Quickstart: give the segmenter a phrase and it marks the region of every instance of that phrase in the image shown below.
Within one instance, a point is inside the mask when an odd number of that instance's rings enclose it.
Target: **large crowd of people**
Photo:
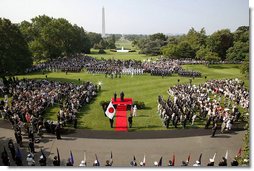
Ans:
[[[194,71],[183,70],[179,70],[178,73],[179,76],[186,77],[201,77],[202,76],[200,72]]]
[[[37,72],[61,72],[59,71],[66,72],[81,72],[82,69],[88,64],[95,60],[94,58],[88,56],[84,56],[80,54],[74,56],[61,58],[53,59],[50,61],[43,62],[35,65],[33,67],[29,68],[26,69],[26,73]]]
[[[73,125],[77,129],[77,114],[81,107],[89,103],[97,95],[99,88],[90,82],[85,82],[79,85],[71,83],[45,80],[35,80],[25,79],[19,80],[14,78],[9,80],[7,86],[0,86],[0,95],[6,93],[12,97],[11,102],[5,94],[4,100],[0,100],[0,114],[4,119],[9,120],[14,131],[14,135],[17,143],[17,149],[11,139],[7,145],[12,158],[18,166],[23,165],[20,155],[19,147],[23,147],[23,135],[27,135],[29,140],[28,147],[30,151],[27,157],[27,165],[37,165],[33,158],[35,149],[33,144],[39,142],[44,132],[55,134],[57,139],[61,139],[62,128],[68,125]],[[167,129],[171,125],[176,128],[181,125],[184,129],[188,125],[195,125],[198,120],[205,120],[204,129],[213,129],[211,137],[214,137],[219,124],[221,133],[225,131],[231,131],[242,115],[238,107],[249,110],[249,100],[250,96],[248,91],[244,86],[244,82],[237,79],[225,79],[223,80],[210,80],[197,86],[193,84],[178,84],[168,89],[169,98],[164,100],[162,96],[158,96],[158,113]],[[170,76],[174,74],[185,77],[201,77],[201,72],[184,70],[180,65],[189,64],[207,64],[207,61],[189,60],[181,60],[161,59],[153,62],[149,61],[123,60],[107,60],[103,59],[99,60],[88,56],[78,55],[71,58],[65,58],[57,59],[36,65],[26,70],[26,73],[41,71],[46,72],[80,72],[85,68],[89,74],[105,74],[105,77],[117,78],[123,75],[141,75],[145,73],[149,73],[153,76]],[[58,104],[59,108],[56,121],[46,120],[44,115],[47,109],[51,106]],[[3,165],[9,165],[10,161],[9,155],[5,147],[2,156]],[[47,165],[44,153],[38,162],[40,166]],[[223,158],[223,161],[218,164],[220,166],[227,166],[227,159]],[[106,165],[112,166],[113,160],[107,160]],[[183,166],[188,166],[189,161],[183,161]],[[86,161],[81,161],[81,165],[87,166]],[[132,161],[132,166],[137,166],[136,161]],[[69,159],[67,165],[71,166],[73,165]],[[54,165],[60,165],[60,161],[56,161]],[[98,166],[98,159],[93,165]],[[235,159],[231,165],[236,165]],[[167,164],[172,167],[172,161]],[[210,165],[214,165],[211,159]],[[144,162],[139,166],[145,166]],[[201,164],[196,162],[197,167]],[[162,166],[157,163],[155,166]],[[55,160],[59,160],[56,155]]]
[[[84,151],[84,159],[79,162],[75,161],[74,160],[75,153],[70,152],[70,156],[68,156],[67,162],[61,161],[61,157],[58,148],[56,149],[57,153],[53,159],[48,158],[43,150],[37,151],[38,152],[33,151],[25,152],[21,151],[18,145],[15,144],[11,138],[6,145],[5,144],[2,150],[1,155],[2,162],[4,166],[15,166],[11,162],[18,166],[78,166],[82,167],[86,166],[87,167],[110,166],[114,166],[113,154],[111,153],[109,158],[104,162],[100,161],[96,153],[94,162],[89,165],[87,162],[87,157]],[[218,161],[217,165],[215,164],[216,152],[209,160],[209,162],[205,162],[202,158],[202,153],[198,156],[197,160],[191,161],[193,157],[189,153],[187,159],[181,159],[181,164],[176,166],[176,160],[179,160],[175,154],[174,154],[172,159],[166,160],[161,157],[158,161],[154,161],[151,166],[158,167],[164,167],[168,166],[169,167],[173,166],[177,167],[196,166],[247,166],[248,159],[244,159],[241,165],[238,161],[242,154],[242,149],[240,148],[236,153],[235,157],[230,161],[228,157],[228,150],[226,153],[222,158],[222,159]],[[133,160],[129,162],[129,167],[144,167],[149,164],[147,163],[145,154],[139,163],[134,154]],[[36,152],[39,157],[39,159],[35,159]],[[74,162],[79,164],[74,165]]]
[[[72,83],[66,83],[54,81],[42,80],[33,80],[27,79],[9,81],[8,86],[9,93],[12,97],[11,102],[6,94],[5,99],[0,101],[0,112],[3,118],[10,122],[14,131],[15,138],[19,146],[23,146],[22,139],[23,141],[23,135],[28,135],[29,139],[31,143],[31,147],[42,138],[42,134],[46,132],[49,133],[55,134],[57,139],[61,139],[61,135],[62,129],[66,124],[73,125],[74,128],[77,128],[77,115],[80,108],[91,101],[96,95],[98,91],[98,87],[90,82],[85,82],[80,85],[76,85]],[[47,109],[51,106],[55,106],[56,104],[59,105],[60,109],[57,115],[57,120],[46,120],[44,115]]]
[[[170,97],[165,101],[160,95],[158,98],[158,112],[166,127],[168,128],[171,120],[173,126],[177,128],[180,123],[184,129],[187,123],[194,125],[197,118],[201,119],[206,120],[206,125],[203,127],[208,128],[211,124],[214,131],[214,135],[217,128],[217,123],[221,123],[221,133],[225,130],[230,131],[234,125],[234,123],[238,121],[241,115],[239,109],[239,105],[248,111],[249,107],[249,94],[244,86],[244,82],[242,82],[237,79],[228,79],[224,80],[210,80],[203,84],[197,86],[191,84],[181,84],[171,87],[168,91]],[[225,104],[222,107],[222,98]]]
[[[59,72],[59,71],[68,73],[69,72],[80,72],[84,69],[86,69],[88,73],[95,74],[104,74],[109,77],[114,78],[121,77],[121,75],[141,75],[145,73],[149,73],[154,76],[170,76],[175,73],[181,76],[194,77],[200,77],[202,73],[195,71],[189,71],[185,70],[180,66],[183,64],[195,64],[204,63],[200,61],[193,62],[193,60],[180,60],[168,59],[162,58],[155,61],[145,60],[143,62],[136,60],[119,60],[111,59],[107,60],[102,58],[103,59],[98,59],[85,55],[80,54],[75,56],[55,59],[42,63],[40,63],[26,70],[26,73],[42,71],[43,73],[48,72]]]

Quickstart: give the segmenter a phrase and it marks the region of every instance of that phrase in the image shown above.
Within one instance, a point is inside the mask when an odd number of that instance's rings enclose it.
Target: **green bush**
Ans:
[[[102,49],[100,49],[98,53],[101,54],[106,54],[106,52]]]
[[[137,109],[144,109],[145,107],[145,106],[144,102],[138,101],[134,101],[133,104],[134,105],[138,106],[137,107]]]
[[[134,105],[138,106],[137,107],[137,109],[144,109],[145,107],[145,103],[140,101],[134,101],[133,104]],[[103,108],[104,107],[106,106],[107,107],[109,105],[110,101],[101,101],[100,104]],[[130,106],[128,106],[128,109],[130,109]]]

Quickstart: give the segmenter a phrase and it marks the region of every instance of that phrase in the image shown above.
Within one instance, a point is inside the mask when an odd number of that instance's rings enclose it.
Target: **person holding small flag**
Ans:
[[[219,164],[219,166],[227,166],[228,150],[227,149],[225,156],[226,157],[222,157],[222,160]]]
[[[98,159],[97,154],[95,154],[96,159],[95,160],[93,164],[93,166],[100,166],[100,163]]]
[[[160,162],[155,161],[154,164],[154,166],[159,166],[157,167],[162,166],[162,156],[159,161]]]
[[[74,165],[74,158],[71,150],[70,152],[70,158],[69,159],[71,160],[69,160],[72,166]]]
[[[239,164],[237,160],[239,159],[241,155],[242,149],[240,148],[237,154],[234,159],[231,163],[231,166],[238,166]]]
[[[133,166],[137,166],[136,159],[134,155],[133,159],[134,160],[130,162],[130,165]]]
[[[70,158],[69,157],[67,164],[66,162],[66,166],[73,166],[73,165]]]
[[[82,167],[86,166],[86,164],[84,160],[82,160],[79,166]]]
[[[54,156],[53,161],[53,165],[55,166],[59,166],[59,161],[57,156]]]
[[[175,154],[173,154],[173,160],[172,161],[170,160],[169,159],[168,166],[174,166],[175,164]]]
[[[191,156],[190,153],[186,161],[182,161],[182,165],[180,166],[188,166],[190,159]]]
[[[237,155],[231,163],[231,166],[238,166],[239,164],[237,160]]]
[[[82,167],[86,166],[86,152],[84,152],[84,158],[81,162],[79,166],[84,166]]]
[[[199,161],[198,159],[195,164],[192,166],[201,166],[201,164],[202,152],[199,157]]]
[[[208,162],[207,166],[214,166],[215,156],[216,158],[216,152],[211,160],[211,157],[209,160],[209,164]]]
[[[113,162],[113,156],[111,151],[110,160],[106,160],[106,165],[104,166],[112,166]]]
[[[41,155],[39,161],[40,166],[46,166],[47,165],[46,162],[47,159],[45,155],[42,150],[41,148]]]
[[[57,147],[57,156],[54,157],[53,161],[53,165],[56,166],[60,166],[60,155]]]
[[[140,166],[143,167],[144,167],[146,163],[145,154],[143,160],[143,161],[140,162]]]

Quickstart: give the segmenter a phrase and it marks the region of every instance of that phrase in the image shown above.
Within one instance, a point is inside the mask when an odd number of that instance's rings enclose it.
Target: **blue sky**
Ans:
[[[183,33],[187,33],[190,28],[193,27],[197,30],[200,30],[204,26],[208,35],[219,29],[228,28],[232,31],[234,31],[240,26],[245,25],[249,25],[249,0],[0,0],[0,17],[8,18],[13,22],[20,22],[24,20],[30,21],[30,19],[36,16],[45,14],[46,15],[57,18],[61,17],[69,20],[72,24],[76,24],[84,27],[85,30],[94,32],[101,33],[102,6],[105,6],[106,22],[106,33],[143,34],[151,34],[159,32],[176,34]]]

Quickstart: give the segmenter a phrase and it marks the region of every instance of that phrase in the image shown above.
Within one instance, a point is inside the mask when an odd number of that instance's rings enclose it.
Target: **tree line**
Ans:
[[[41,16],[37,16],[31,19],[31,21],[23,21],[17,24],[11,23],[11,21],[4,18],[0,18],[0,66],[0,77],[7,75],[14,75],[18,73],[22,73],[25,69],[31,66],[35,62],[45,61],[67,56],[68,57],[80,53],[84,53],[89,54],[91,48],[100,49],[110,49],[115,48],[116,35],[111,35],[105,38],[102,38],[101,34],[90,32],[86,32],[83,27],[80,27],[75,24],[72,24],[67,20],[63,18],[54,18],[44,15]]]
[[[205,29],[203,28],[199,31],[197,31],[193,28],[190,29],[187,34],[174,36],[167,36],[161,33],[157,33],[146,37],[139,37],[133,40],[133,45],[140,47],[140,53],[151,55],[162,55],[169,58],[179,59],[182,58],[189,58],[202,60],[213,61],[227,60],[230,61],[243,61],[249,58],[249,26],[240,26],[236,31],[232,33],[229,29],[225,29],[219,30],[210,35],[207,35]]]
[[[26,21],[17,24],[11,23],[9,19],[0,18],[0,77],[7,75],[14,75],[23,71],[27,68],[31,66],[33,62],[39,62],[43,60],[50,60],[61,57],[70,56],[80,53],[85,53],[89,54],[91,48],[98,49],[116,49],[115,42],[122,36],[119,34],[113,34],[109,35],[105,38],[101,38],[101,34],[85,31],[84,28],[71,23],[67,20],[63,18],[53,18],[45,15],[33,17],[30,22]],[[219,30],[210,35],[206,35],[205,29],[203,28],[199,31],[197,31],[193,28],[190,29],[187,34],[175,36],[167,36],[162,33],[158,33],[151,35],[125,35],[126,39],[130,39],[133,46],[137,46],[140,50],[140,53],[152,55],[162,55],[171,58],[189,58],[212,61],[224,60],[237,61],[244,61],[242,68],[243,73],[248,74],[249,70],[249,26],[240,26],[235,32],[231,33],[229,29],[225,29]]]

